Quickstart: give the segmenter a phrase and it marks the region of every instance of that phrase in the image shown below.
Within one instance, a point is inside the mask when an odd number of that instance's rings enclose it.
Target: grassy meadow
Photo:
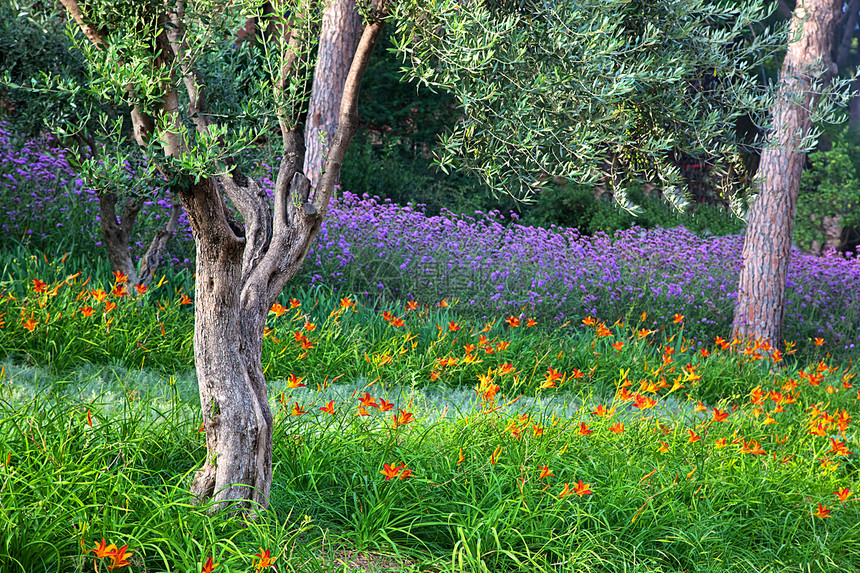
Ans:
[[[17,267],[2,283],[0,347],[8,358],[0,371],[0,560],[4,571],[103,571],[117,562],[97,557],[100,541],[126,548],[127,571],[205,571],[210,556],[216,571],[782,571],[856,571],[860,562],[860,519],[857,432],[852,428],[860,400],[853,365],[832,362],[824,345],[813,342],[801,361],[796,346],[781,356],[753,342],[718,339],[691,344],[681,314],[653,328],[647,314],[614,321],[588,316],[569,326],[549,328],[526,313],[474,318],[457,299],[372,306],[322,288],[292,291],[271,309],[263,359],[276,418],[272,507],[254,522],[214,516],[192,503],[186,488],[205,451],[191,352],[192,308],[182,274],[155,282],[143,293],[107,272],[97,277],[68,268],[61,255],[43,254],[8,263]]]
[[[856,345],[860,343],[860,314],[858,257],[791,253],[784,352],[729,336],[742,238],[697,236],[683,229],[634,229],[585,238],[574,229],[530,227],[498,212],[428,216],[418,207],[344,193],[332,209],[304,269],[269,312],[263,357],[275,421],[272,506],[252,521],[218,515],[192,503],[187,487],[206,453],[193,362],[193,246],[186,226],[171,240],[165,270],[145,290],[112,274],[100,247],[95,198],[49,141],[19,140],[0,128],[0,229],[0,572],[104,571],[208,573],[245,572],[798,572],[860,571],[860,493]],[[164,199],[153,196],[141,213],[136,253],[164,214]],[[260,165],[261,181],[270,181],[271,167]]]

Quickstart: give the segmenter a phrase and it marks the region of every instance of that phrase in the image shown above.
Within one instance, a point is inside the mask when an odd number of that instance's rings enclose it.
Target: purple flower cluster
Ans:
[[[543,324],[577,323],[588,314],[610,322],[626,315],[638,321],[642,311],[649,315],[643,326],[666,324],[675,313],[684,315],[688,334],[703,339],[729,335],[741,261],[742,236],[702,238],[681,228],[648,230],[638,228],[587,237],[570,228],[522,226],[515,217],[496,212],[467,215],[447,211],[430,218],[419,207],[401,206],[366,195],[360,197],[346,192],[330,206],[327,219],[314,244],[297,284],[326,285],[342,293],[397,299],[415,298],[425,303],[459,298],[459,311],[486,316],[511,313],[540,318]],[[50,240],[73,233],[80,249],[100,245],[97,200],[69,166],[61,149],[44,150],[49,141],[29,141],[17,149],[0,125],[0,208],[5,211],[2,230],[22,239],[35,230]],[[851,353],[860,342],[860,307],[856,285],[860,283],[860,260],[832,253],[819,258],[793,250],[789,268],[785,337],[797,341],[822,336],[834,350]],[[166,199],[153,198],[145,204],[137,247],[141,250],[151,229],[169,213]],[[184,216],[169,259],[174,266],[186,266],[193,257],[193,240]],[[270,193],[276,168],[261,164],[256,177]]]
[[[0,221],[0,229],[4,236],[22,243],[40,246],[47,243],[69,242],[83,252],[97,252],[102,245],[100,226],[100,211],[96,192],[88,188],[68,162],[68,151],[58,146],[53,137],[19,140],[0,123],[0,212],[4,213]],[[135,231],[140,240],[131,242],[135,257],[143,254],[155,228],[169,217],[169,200],[162,194],[143,201],[144,205],[137,219]],[[171,242],[166,261],[175,266],[190,265],[190,253],[194,254],[193,239],[183,212],[178,232],[182,236]]]
[[[333,205],[308,258],[314,265],[306,270],[309,280],[353,293],[390,293],[398,298],[417,297],[427,303],[455,297],[478,313],[495,316],[500,312],[538,316],[561,323],[591,315],[610,321],[647,312],[646,326],[665,324],[677,313],[684,315],[688,332],[701,338],[728,335],[741,266],[742,236],[702,238],[682,228],[645,230],[636,228],[588,237],[571,228],[524,226],[498,212],[468,215],[445,212],[433,218],[410,206],[403,207],[377,198],[346,193]],[[789,269],[785,335],[788,340],[802,340],[821,335],[831,344],[850,351],[860,342],[860,297],[857,290],[844,287],[860,282],[860,260],[831,252],[820,258],[793,250]]]

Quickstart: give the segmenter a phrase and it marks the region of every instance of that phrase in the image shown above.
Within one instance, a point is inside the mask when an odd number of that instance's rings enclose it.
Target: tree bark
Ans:
[[[195,237],[196,261],[194,354],[207,444],[207,458],[193,479],[191,490],[200,502],[213,501],[213,509],[254,513],[267,507],[272,480],[272,454],[273,418],[268,403],[266,382],[261,365],[264,326],[270,307],[301,266],[324,219],[337,174],[356,129],[358,97],[362,78],[389,11],[382,0],[376,5],[362,33],[344,81],[338,109],[338,127],[331,140],[322,175],[312,197],[309,179],[301,172],[306,161],[303,134],[292,125],[288,107],[276,107],[284,149],[271,201],[260,185],[237,168],[214,177],[201,177],[177,193]],[[199,133],[208,133],[215,120],[207,114],[203,79],[194,68],[184,41],[184,1],[177,0],[168,12],[158,16],[159,33],[154,42],[155,65],[179,71],[178,81],[164,82],[151,117],[136,109],[132,116],[136,137],[143,146],[152,135],[158,136],[165,155],[175,157],[189,153],[176,86],[183,84],[188,95],[187,114]],[[291,48],[275,86],[278,101],[286,101],[295,58],[307,45],[307,34],[291,33],[287,38]],[[266,14],[271,25],[280,26],[289,34],[290,13]],[[76,0],[61,0],[82,28],[86,20]],[[97,28],[86,28],[97,47],[107,45]],[[226,204],[225,195],[242,217],[239,224]],[[105,218],[117,225],[116,217]]]
[[[361,17],[356,8],[355,0],[332,0],[326,7],[324,11],[318,51],[318,61],[315,71],[305,130],[305,139],[306,151],[304,172],[310,180],[313,188],[317,187],[324,167],[326,153],[338,126],[338,118],[341,96],[347,76],[361,33],[362,24]]]
[[[100,193],[98,196],[100,209],[102,240],[107,252],[113,270],[127,275],[129,285],[140,284],[146,286],[151,282],[160,264],[168,242],[175,232],[182,208],[175,193],[171,193],[172,206],[168,223],[158,228],[146,252],[136,266],[133,260],[129,243],[137,216],[142,206],[138,199],[128,198],[125,203],[122,216],[117,219],[116,208],[117,196],[112,193]]]
[[[791,246],[800,180],[806,157],[800,149],[802,139],[812,126],[809,111],[817,99],[811,87],[813,78],[809,77],[811,66],[820,59],[825,69],[829,68],[834,29],[839,20],[843,0],[803,0],[798,2],[790,23],[791,37],[797,39],[790,43],[781,70],[781,84],[773,112],[773,131],[769,147],[762,154],[757,176],[760,180],[758,197],[750,207],[733,326],[736,335],[758,339],[780,348],[783,342],[782,335],[787,271]],[[802,94],[801,103],[789,101],[790,94]]]

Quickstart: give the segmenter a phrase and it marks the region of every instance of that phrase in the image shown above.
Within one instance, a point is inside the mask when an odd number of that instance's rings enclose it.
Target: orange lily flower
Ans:
[[[79,309],[82,313],[84,317],[89,317],[93,315],[93,309],[90,305],[86,307],[79,307]]]
[[[453,321],[449,321],[448,328],[449,332],[455,332],[461,329],[461,328],[457,322]]]
[[[833,492],[838,498],[841,502],[845,502],[852,493],[849,488],[845,487],[835,492]]]
[[[381,412],[386,412],[392,409],[394,405],[394,404],[384,399],[380,399],[380,401],[379,408]]]
[[[109,557],[112,562],[107,568],[112,571],[112,570],[130,565],[130,562],[126,558],[132,556],[130,551],[127,555],[126,552],[128,545],[125,545],[115,550]]]
[[[767,453],[761,448],[759,443],[755,440],[750,440],[748,444],[745,440],[741,449],[741,452],[756,455],[763,455]]]
[[[180,300],[179,304],[182,305],[187,305],[192,304],[192,300],[185,294],[183,293]]]
[[[47,283],[44,282],[38,279],[33,279],[32,284],[33,282],[34,292],[40,293],[46,292],[47,288]]]
[[[294,389],[292,388],[306,387],[306,385],[300,382],[305,378],[301,377],[297,377],[291,372],[288,379],[287,388]]]
[[[333,399],[324,406],[319,408],[320,411],[333,415],[335,414],[334,403]]]
[[[713,411],[713,420],[717,422],[721,422],[726,420],[729,414],[728,412],[722,412],[716,408],[714,408]]]
[[[287,312],[287,308],[277,302],[275,302],[272,306],[269,312],[275,314],[278,318]]]
[[[135,284],[135,289],[139,295],[141,295],[145,293],[148,289],[148,287],[142,284]]]
[[[298,307],[301,306],[301,302],[297,299],[294,298],[289,300],[290,305],[290,309],[293,309]]]
[[[838,455],[850,456],[852,452],[847,449],[847,442],[839,441],[833,438],[829,438],[831,442],[831,450],[827,453],[834,453]]]
[[[668,446],[665,442],[661,441],[660,444],[661,442],[660,448],[658,448],[658,452],[662,453],[666,453],[670,451]]]
[[[217,563],[213,563],[213,558],[210,556],[207,561],[203,566],[201,573],[212,573],[215,567],[219,566],[218,565]]]
[[[582,480],[579,480],[577,484],[574,485],[574,492],[578,494],[580,497],[586,495],[591,495],[593,492],[589,489],[592,484],[584,484]]]
[[[123,283],[128,281],[128,275],[126,275],[119,271],[114,271],[113,274],[115,277],[115,282],[118,283]]]
[[[697,442],[701,440],[701,438],[694,430],[690,429],[688,429],[689,434],[688,443],[693,443]]]
[[[673,315],[673,323],[677,324],[678,323],[682,323],[684,319],[684,315],[678,314],[677,313]]]
[[[593,413],[591,414],[599,417],[610,416],[614,414],[616,408],[614,406],[610,409],[606,409],[603,404],[599,404]]]
[[[358,411],[357,412],[357,416],[363,417],[371,415],[369,413],[363,405],[359,405]]]
[[[563,490],[560,493],[558,497],[561,499],[570,494],[570,490],[569,483],[565,482]]]
[[[609,427],[609,431],[618,434],[622,433],[624,430],[624,424],[620,422],[617,423]]]
[[[405,466],[393,466],[384,462],[383,469],[379,472],[386,476],[385,479],[387,481],[397,476],[400,472]]]
[[[105,306],[105,313],[111,312],[113,310],[117,308],[117,306],[114,302],[110,301],[108,301]]]
[[[539,384],[539,388],[544,389],[553,388],[557,387],[557,385],[555,381],[550,379],[546,379]]]
[[[652,407],[656,405],[656,400],[650,397],[641,395],[637,393],[634,397],[634,402],[633,406],[640,409],[647,409]]]
[[[541,466],[541,470],[540,472],[539,479],[543,479],[550,476],[554,476],[553,471],[548,468],[548,466]]]
[[[527,322],[526,326],[529,327],[533,327],[537,324],[536,323],[535,319],[531,318],[530,318],[526,320],[528,321]]]
[[[823,338],[817,337],[816,337],[814,341],[814,344],[817,346],[822,346],[824,343],[825,342]]]
[[[303,407],[301,406],[296,402],[295,402],[293,407],[291,411],[291,415],[294,416],[300,416],[306,414],[307,412],[303,410]]]
[[[702,401],[699,401],[697,405],[695,406],[694,411],[699,412],[703,412],[708,410],[708,408],[704,405]]]
[[[87,550],[87,552],[94,552],[97,558],[101,558],[108,557],[113,554],[116,549],[116,545],[112,544],[106,546],[106,540],[102,538],[101,542],[96,544],[96,548]]]
[[[728,444],[726,438],[719,438],[719,439],[715,441],[714,446],[716,449],[720,449],[726,447],[727,447]]]
[[[40,322],[34,321],[34,320],[32,316],[31,317],[22,323],[22,324],[28,331],[33,332],[35,328],[39,323]]]
[[[368,393],[370,392],[365,392],[363,396],[359,398],[361,405],[365,407],[372,407],[377,408],[380,406],[376,402],[374,398]]]
[[[459,449],[458,462],[457,460],[458,465],[463,463],[464,460],[465,462],[465,457],[462,448]]]
[[[818,507],[816,511],[812,515],[823,519],[830,516],[831,510],[826,507],[828,506],[817,503]]]
[[[266,549],[265,551],[260,547],[260,553],[253,556],[259,559],[259,562],[255,566],[256,571],[260,571],[264,568],[272,567],[277,559],[270,556],[270,550]]]
[[[413,414],[402,409],[399,409],[400,415],[395,417],[396,421],[396,427],[400,426],[405,425],[414,421],[414,417]]]
[[[520,326],[520,320],[518,317],[511,315],[505,319],[505,322],[512,328],[516,328]]]
[[[580,435],[584,436],[593,433],[593,430],[589,429],[588,424],[584,423],[580,423],[580,426],[578,431],[577,434]]]
[[[411,300],[407,302],[406,306],[406,310],[414,310],[418,308],[418,304],[415,300]]]

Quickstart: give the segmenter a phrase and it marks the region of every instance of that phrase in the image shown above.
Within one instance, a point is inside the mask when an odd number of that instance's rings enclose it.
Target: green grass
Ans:
[[[211,555],[219,572],[253,572],[256,553],[269,549],[280,571],[638,572],[653,571],[859,571],[860,557],[858,394],[852,366],[834,364],[818,348],[803,349],[811,359],[773,361],[764,349],[741,343],[723,349],[712,341],[687,341],[682,321],[645,334],[636,318],[550,330],[539,325],[511,327],[502,316],[474,321],[457,304],[409,309],[404,304],[346,305],[329,292],[295,290],[279,302],[290,310],[270,314],[263,359],[275,414],[274,475],[270,509],[249,523],[192,505],[187,487],[206,453],[190,352],[192,305],[180,305],[189,277],[173,277],[139,297],[109,295],[97,303],[93,289],[114,290],[111,275],[77,276],[64,263],[23,259],[0,287],[0,355],[8,356],[0,371],[0,571],[94,571],[97,559],[90,550],[102,539],[133,551],[128,570],[198,572]],[[392,408],[367,407],[368,416],[356,415],[364,392]],[[384,464],[412,471],[405,479],[384,479]],[[593,493],[562,495],[581,481]],[[399,425],[391,418],[408,412],[415,420]],[[834,493],[844,487],[853,493],[843,503]],[[831,511],[826,519],[814,515],[821,503]],[[614,412],[601,416],[594,413],[600,404]],[[332,400],[334,415],[319,409]],[[714,408],[729,415],[716,422]]]

